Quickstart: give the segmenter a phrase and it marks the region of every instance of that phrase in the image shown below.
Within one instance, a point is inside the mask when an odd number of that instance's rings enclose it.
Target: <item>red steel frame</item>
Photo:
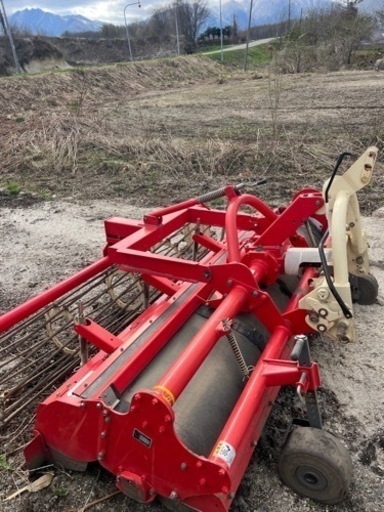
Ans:
[[[227,211],[209,209],[193,200],[150,213],[142,222],[113,218],[105,222],[107,242],[103,259],[61,284],[0,318],[0,332],[110,265],[117,265],[128,272],[139,272],[143,279],[163,292],[162,296],[121,333],[115,336],[90,320],[74,326],[78,333],[101,350],[39,407],[35,427],[35,437],[25,450],[27,462],[32,466],[59,453],[72,460],[86,462],[97,460],[117,477],[117,485],[125,493],[140,501],[149,502],[157,495],[182,501],[193,510],[226,512],[229,508],[281,385],[297,384],[305,374],[305,390],[316,390],[320,382],[316,362],[307,368],[289,359],[293,335],[312,332],[305,321],[306,312],[299,309],[298,302],[309,290],[317,269],[308,268],[304,271],[296,291],[282,313],[262,285],[273,284],[283,271],[285,252],[291,247],[307,246],[305,240],[296,230],[310,217],[315,218],[325,227],[325,216],[316,214],[324,204],[321,194],[310,189],[301,191],[287,208],[274,211],[255,196],[237,194],[233,187],[226,189],[228,200]],[[223,320],[231,320],[243,311],[253,313],[271,334],[268,342],[221,433],[209,457],[198,456],[185,447],[175,433],[173,405],[224,332]],[[199,305],[206,303],[214,307],[215,311],[153,388],[135,392],[128,412],[117,412],[106,398],[111,388],[118,397],[149,363]],[[226,240],[218,242],[205,235],[195,234],[195,239],[210,251],[200,262],[168,258],[148,251],[188,222],[225,228]],[[239,212],[241,205],[253,207],[257,212],[253,215]],[[144,335],[145,341],[135,350],[131,350],[134,342]],[[225,459],[220,449],[224,445],[232,455]]]

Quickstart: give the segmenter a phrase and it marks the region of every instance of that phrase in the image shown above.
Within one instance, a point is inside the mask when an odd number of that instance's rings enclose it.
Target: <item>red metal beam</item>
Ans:
[[[318,193],[311,193],[299,194],[295,199],[276,219],[265,231],[260,237],[257,244],[264,247],[279,245],[288,239],[295,236],[298,241],[301,237],[297,235],[297,229],[312,215],[316,212],[324,205],[324,201],[320,192]],[[303,243],[307,246],[305,242]]]
[[[84,338],[98,348],[103,351],[107,353],[111,353],[115,351],[124,341],[111,333],[95,322],[87,318],[84,324],[75,324],[75,330],[80,336]]]
[[[44,292],[13,309],[0,317],[0,332],[4,331],[51,303],[94,276],[108,268],[111,264],[109,257],[107,256],[90,265],[71,277],[61,282]]]
[[[180,356],[164,375],[155,388],[161,390],[163,395],[165,393],[171,398],[170,402],[175,401],[192,378],[215,344],[223,335],[219,327],[223,319],[229,318],[232,319],[243,308],[248,296],[248,291],[240,286],[235,286],[197,333],[192,339],[188,346]]]

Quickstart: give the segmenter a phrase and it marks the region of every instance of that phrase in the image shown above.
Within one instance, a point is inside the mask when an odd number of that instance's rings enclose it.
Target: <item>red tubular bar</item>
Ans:
[[[163,323],[156,331],[152,338],[152,343],[144,345],[140,348],[130,357],[129,366],[123,368],[120,374],[113,377],[113,384],[117,391],[122,393],[125,388],[130,384],[156,355],[162,349],[169,339],[190,316],[201,303],[201,299],[205,300],[210,290],[207,285],[199,285],[193,294],[182,303],[176,312],[169,317],[167,321]],[[124,337],[123,333],[120,337]]]
[[[229,203],[226,216],[225,226],[228,248],[228,262],[240,262],[241,260],[238,237],[237,217],[238,211],[241,205],[246,205],[254,207],[258,211],[266,218],[272,222],[276,220],[278,216],[263,201],[256,197],[249,194],[245,194],[237,197]]]
[[[289,340],[296,330],[296,325],[290,323],[286,325],[279,325],[274,329],[266,347],[237,403],[218,438],[217,442],[223,441],[231,445],[238,454],[230,467],[227,468],[230,474],[232,485],[231,491],[235,492],[240,482],[254,450],[255,444],[259,438],[274,401],[279,391],[280,386],[268,387],[270,379],[268,372],[268,361],[275,359],[278,360],[289,355],[290,345]],[[311,267],[304,271],[297,288],[298,292],[290,300],[283,315],[288,317],[295,312],[299,301],[308,290],[309,280],[313,277],[314,271]],[[217,443],[209,457],[211,461],[223,465],[224,461],[216,454]]]
[[[291,335],[290,330],[284,326],[277,326],[275,330],[272,334],[261,358],[255,368],[241,396],[233,410],[226,424],[219,437],[220,440],[224,440],[231,445],[237,450],[248,430],[255,413],[255,405],[263,402],[263,395],[267,386],[263,372],[264,370],[264,359],[279,359],[283,352],[287,342]],[[217,459],[212,452],[209,458],[216,462],[222,463],[221,459]]]
[[[291,336],[290,329],[280,325],[274,331],[263,354],[227,422],[219,436],[218,440],[232,447],[236,456],[230,466],[217,454],[218,443],[212,451],[208,459],[227,468],[231,481],[231,493],[236,492],[243,476],[269,414],[280,387],[267,387],[267,376],[263,374],[269,369],[265,359],[279,359],[288,349],[287,342]]]
[[[105,257],[88,266],[76,274],[61,282],[53,287],[22,304],[10,311],[0,317],[0,333],[8,329],[57,299],[109,267],[111,263],[109,257]]]
[[[226,318],[233,318],[243,308],[248,296],[248,291],[240,286],[235,286],[191,341],[188,346],[177,360],[168,370],[159,382],[155,388],[165,390],[170,393],[175,401],[187,385],[194,375],[199,367],[207,356],[223,333],[219,331],[218,327],[221,321]]]
[[[188,208],[188,222],[195,223],[199,221],[202,225],[207,225],[219,227],[225,227],[225,223],[226,211],[212,209],[208,210],[198,206]],[[239,212],[237,216],[237,223],[238,229],[245,231],[255,230],[257,233],[261,233],[270,225],[270,221],[260,214],[250,215],[245,213]]]

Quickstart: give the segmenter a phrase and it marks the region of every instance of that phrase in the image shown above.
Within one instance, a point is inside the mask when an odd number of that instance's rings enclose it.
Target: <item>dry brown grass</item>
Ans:
[[[305,184],[320,185],[331,170],[338,152],[347,150],[359,153],[372,143],[382,144],[384,136],[381,102],[381,78],[373,72],[343,72],[315,75],[276,76],[265,73],[264,79],[256,80],[244,75],[228,76],[219,65],[203,58],[180,58],[19,78],[1,79],[0,84],[0,100],[3,106],[0,127],[0,188],[10,182],[46,197],[55,194],[78,199],[123,196],[140,204],[154,205],[182,199],[227,183],[266,175],[270,181],[261,193],[272,202],[280,203]],[[365,196],[364,207],[370,210],[380,204],[383,176],[376,173],[377,186]]]

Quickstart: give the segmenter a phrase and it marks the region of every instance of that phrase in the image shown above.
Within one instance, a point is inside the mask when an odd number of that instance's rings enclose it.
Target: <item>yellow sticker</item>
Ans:
[[[157,391],[159,391],[162,396],[169,402],[171,406],[173,406],[175,402],[175,399],[173,394],[169,389],[164,386],[156,386],[153,388]]]

